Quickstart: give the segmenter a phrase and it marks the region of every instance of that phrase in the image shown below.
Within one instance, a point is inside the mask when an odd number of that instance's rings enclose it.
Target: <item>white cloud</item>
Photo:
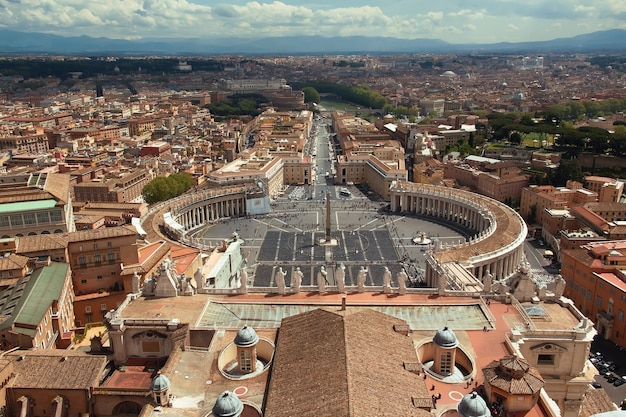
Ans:
[[[344,0],[338,8],[336,2],[314,3],[303,0],[260,1],[230,0],[218,5],[215,0],[0,0],[0,26],[17,30],[73,35],[107,36],[113,38],[160,37],[251,37],[318,34],[324,36],[349,35],[441,38],[450,41],[462,42],[538,40],[561,36],[570,36],[597,28],[624,27],[626,19],[626,0],[606,0],[600,3],[594,0],[528,0],[524,3],[508,0],[451,0],[426,4],[422,2],[390,2],[386,0]]]
[[[444,13],[442,12],[430,12],[425,15],[431,20],[434,21],[440,21],[443,19]]]

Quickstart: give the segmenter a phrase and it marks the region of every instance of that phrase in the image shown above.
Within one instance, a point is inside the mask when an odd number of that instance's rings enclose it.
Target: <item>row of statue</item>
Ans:
[[[294,272],[291,282],[291,287],[286,286],[285,278],[287,273],[280,266],[274,275],[274,280],[279,294],[285,294],[290,287],[291,293],[299,293],[304,275],[298,266]],[[345,274],[345,265],[339,264],[334,275],[334,282],[339,293],[346,293]],[[326,287],[331,285],[328,274],[325,266],[321,266],[317,274],[317,286],[320,293],[326,292]],[[363,266],[361,266],[356,279],[358,292],[364,292],[368,276],[368,269]],[[406,285],[408,277],[403,268],[396,276],[398,284],[398,290],[400,295],[406,294]],[[383,273],[383,293],[391,293],[391,287],[392,273],[386,266]]]

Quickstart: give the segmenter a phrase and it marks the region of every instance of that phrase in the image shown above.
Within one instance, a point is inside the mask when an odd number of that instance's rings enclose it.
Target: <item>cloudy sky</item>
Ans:
[[[342,36],[357,35],[405,38],[436,38],[454,43],[546,40],[613,28],[626,29],[626,0],[449,0],[323,0],[319,2],[304,0],[260,1],[228,0],[223,2],[208,0],[0,0],[0,28],[71,36],[76,35],[103,36],[111,38],[172,37],[182,38],[245,37],[258,37],[300,35]]]

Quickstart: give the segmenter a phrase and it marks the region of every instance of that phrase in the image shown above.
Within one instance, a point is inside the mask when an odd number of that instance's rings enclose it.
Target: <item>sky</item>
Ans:
[[[614,28],[626,29],[626,0],[377,0],[323,0],[319,2],[307,0],[259,1],[231,0],[227,2],[205,0],[0,0],[0,28],[28,32],[40,32],[65,36],[83,35],[121,39],[154,38],[212,38],[231,37],[254,38],[300,35],[341,36],[381,36],[410,39],[421,38],[439,39],[452,43],[485,43],[547,40]]]

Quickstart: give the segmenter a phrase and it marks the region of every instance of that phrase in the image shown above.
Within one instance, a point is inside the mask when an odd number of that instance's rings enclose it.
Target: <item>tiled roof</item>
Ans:
[[[597,414],[616,410],[615,405],[607,393],[604,389],[589,389],[585,394],[579,417],[590,417]]]
[[[124,225],[125,226],[112,227],[89,230],[76,231],[68,234],[68,242],[79,242],[88,240],[112,238],[115,237],[137,235],[137,232],[134,226]]]
[[[318,309],[284,319],[279,334],[265,410],[266,417],[299,416],[430,416],[429,412],[415,407],[414,403],[423,404],[430,396],[423,379],[405,369],[404,363],[417,361],[416,354],[410,337],[394,332],[394,325],[405,324],[402,320],[368,309],[352,311],[334,311]]]
[[[43,235],[19,237],[17,239],[17,248],[16,252],[19,254],[30,254],[36,252],[50,250],[65,249],[68,243],[67,234],[41,234]]]
[[[9,256],[0,257],[0,271],[4,271],[24,268],[27,264],[29,259],[30,258],[11,253]]]
[[[14,360],[16,376],[12,388],[60,390],[69,389],[81,389],[85,390],[98,385],[100,377],[107,362],[106,356],[96,355],[90,355],[79,351],[57,350],[40,350],[14,352],[8,355]]]
[[[499,389],[510,394],[517,395],[533,395],[540,391],[544,385],[544,381],[539,372],[528,364],[525,359],[514,356],[508,356],[499,360],[493,361],[483,368],[483,372],[486,382]]]
[[[70,184],[70,174],[50,173],[47,176],[46,181],[44,186],[44,190],[48,192],[54,196],[59,202],[66,203],[69,196]]]

